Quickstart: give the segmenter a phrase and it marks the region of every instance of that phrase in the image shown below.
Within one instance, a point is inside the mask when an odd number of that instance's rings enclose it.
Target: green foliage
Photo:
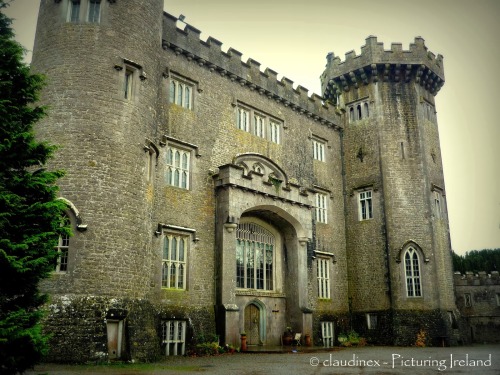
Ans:
[[[338,339],[339,343],[343,346],[348,347],[355,345],[356,346],[365,346],[366,344],[366,339],[362,337],[360,337],[358,333],[353,330],[348,331],[350,332],[339,334]]]
[[[453,265],[454,271],[458,271],[462,273],[468,272],[476,272],[483,271],[487,272],[496,271],[500,271],[500,248],[495,249],[472,250],[463,255],[458,255],[453,252]]]
[[[43,76],[30,74],[29,67],[22,63],[24,50],[13,38],[10,19],[1,11],[8,5],[4,0],[0,0],[0,202],[0,374],[15,374],[33,366],[47,350],[47,339],[42,335],[39,323],[41,316],[39,308],[47,299],[39,293],[38,284],[40,280],[47,277],[53,269],[57,253],[54,248],[61,233],[69,233],[69,228],[61,225],[62,214],[66,207],[62,201],[56,200],[57,188],[55,183],[63,172],[48,172],[42,168],[54,151],[54,147],[35,141],[32,126],[45,115],[45,109],[34,104],[43,85]]]

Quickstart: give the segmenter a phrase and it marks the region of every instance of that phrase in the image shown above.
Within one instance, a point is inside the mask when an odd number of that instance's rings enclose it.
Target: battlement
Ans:
[[[369,36],[366,40],[366,44],[361,47],[361,54],[357,56],[354,51],[346,52],[344,61],[330,52],[327,56],[326,68],[321,77],[322,87],[325,98],[329,98],[353,87],[378,81],[409,82],[413,80],[435,95],[444,83],[443,55],[436,55],[426,49],[424,38],[416,37],[414,43],[410,44],[409,50],[403,50],[401,43],[392,43],[390,50],[385,50],[383,43],[378,42],[376,36]]]
[[[490,275],[483,271],[481,271],[476,274],[472,272],[468,272],[464,275],[459,272],[455,272],[454,277],[454,284],[457,286],[473,286],[496,285],[500,285],[500,279],[498,271],[492,271]]]
[[[286,77],[278,78],[278,73],[269,68],[262,70],[259,62],[250,58],[246,61],[242,60],[242,53],[230,47],[226,52],[222,51],[222,43],[216,39],[209,37],[205,41],[200,38],[201,31],[188,24],[182,29],[177,27],[177,18],[165,12],[163,16],[163,24],[162,47],[166,50],[171,49],[178,55],[184,55],[190,61],[228,78],[251,90],[254,90],[287,107],[337,130],[341,128],[340,122],[333,108],[325,104],[322,97],[314,93],[309,96],[309,90],[299,85],[294,89],[293,81]]]

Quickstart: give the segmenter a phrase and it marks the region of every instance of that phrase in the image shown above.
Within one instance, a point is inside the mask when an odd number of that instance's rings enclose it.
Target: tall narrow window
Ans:
[[[174,355],[185,355],[185,341],[187,322],[178,320],[172,320],[170,321],[162,321],[161,325],[162,329],[162,342],[165,346],[165,353],[167,356]]]
[[[370,190],[368,191],[360,192],[359,195],[358,205],[359,207],[359,220],[366,220],[371,219],[373,218],[372,197],[372,191]]]
[[[254,134],[259,137],[264,138],[265,136],[265,119],[263,116],[256,114],[254,116]]]
[[[440,219],[443,217],[442,212],[442,201],[441,199],[442,195],[440,191],[434,190],[433,193],[433,201],[435,217],[438,219]]]
[[[419,259],[417,251],[411,247],[406,250],[404,258],[405,260],[406,287],[408,297],[421,297],[421,283],[420,274]]]
[[[174,234],[166,234],[164,237],[162,263],[162,288],[180,289],[182,290],[186,289],[186,262],[187,254],[188,236],[182,236]]]
[[[236,287],[250,289],[273,290],[274,286],[273,277],[274,252],[275,238],[269,231],[254,223],[243,223],[238,225],[237,232],[236,257]]]
[[[249,111],[245,109],[240,107],[239,109],[238,107],[238,129],[249,132],[249,119],[250,115]]]
[[[80,9],[80,0],[72,0],[69,2],[68,17],[68,21],[71,22],[75,23],[79,21]]]
[[[270,122],[270,140],[275,143],[279,144],[280,142],[280,127],[281,129],[280,123],[272,120]]]
[[[326,347],[332,347],[334,343],[334,329],[333,322],[329,321],[323,321],[325,322],[321,322],[321,330],[323,342],[323,346]]]
[[[88,22],[95,23],[99,23],[100,21],[100,12],[101,0],[89,0],[88,9]]]
[[[321,141],[313,139],[313,157],[315,160],[324,161],[325,161],[325,143]]]
[[[58,241],[56,248],[58,255],[55,267],[55,272],[62,273],[67,272],[68,268],[68,264],[69,242],[69,235],[60,235]],[[61,226],[65,226],[69,224],[69,218],[66,216],[64,216],[62,221]]]
[[[330,299],[330,274],[329,267],[330,263],[328,259],[318,258],[317,267],[318,294],[318,298],[325,299]]]
[[[190,185],[190,152],[188,151],[169,146],[166,153],[166,161],[167,167],[166,180],[167,184],[181,188],[185,189],[189,189]]]
[[[173,77],[171,77],[169,87],[170,102],[177,105],[181,106],[187,109],[193,109],[193,91],[194,83],[183,80]]]
[[[133,75],[133,70],[128,67],[127,66],[125,70],[124,83],[124,89],[123,87],[124,94],[124,98],[127,99],[131,98],[132,91]]]
[[[358,104],[356,108],[357,112],[357,119],[359,120],[363,118],[362,113],[362,109],[361,104]]]
[[[316,206],[315,211],[315,220],[318,222],[323,223],[327,223],[327,197],[325,194],[317,193],[315,195]]]

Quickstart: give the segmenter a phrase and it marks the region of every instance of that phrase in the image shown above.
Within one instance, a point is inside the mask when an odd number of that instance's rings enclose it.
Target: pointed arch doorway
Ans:
[[[246,306],[244,313],[244,328],[247,335],[247,345],[257,345],[261,344],[260,325],[260,309],[255,303],[251,303]]]

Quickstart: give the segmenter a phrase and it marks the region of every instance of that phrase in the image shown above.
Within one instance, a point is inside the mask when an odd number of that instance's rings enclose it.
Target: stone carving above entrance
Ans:
[[[274,162],[270,159],[260,154],[254,153],[244,153],[236,156],[233,160],[233,164],[243,168],[243,175],[251,177],[254,174],[261,176],[263,180],[274,184],[278,183],[284,187],[288,186],[288,178],[285,172]]]

